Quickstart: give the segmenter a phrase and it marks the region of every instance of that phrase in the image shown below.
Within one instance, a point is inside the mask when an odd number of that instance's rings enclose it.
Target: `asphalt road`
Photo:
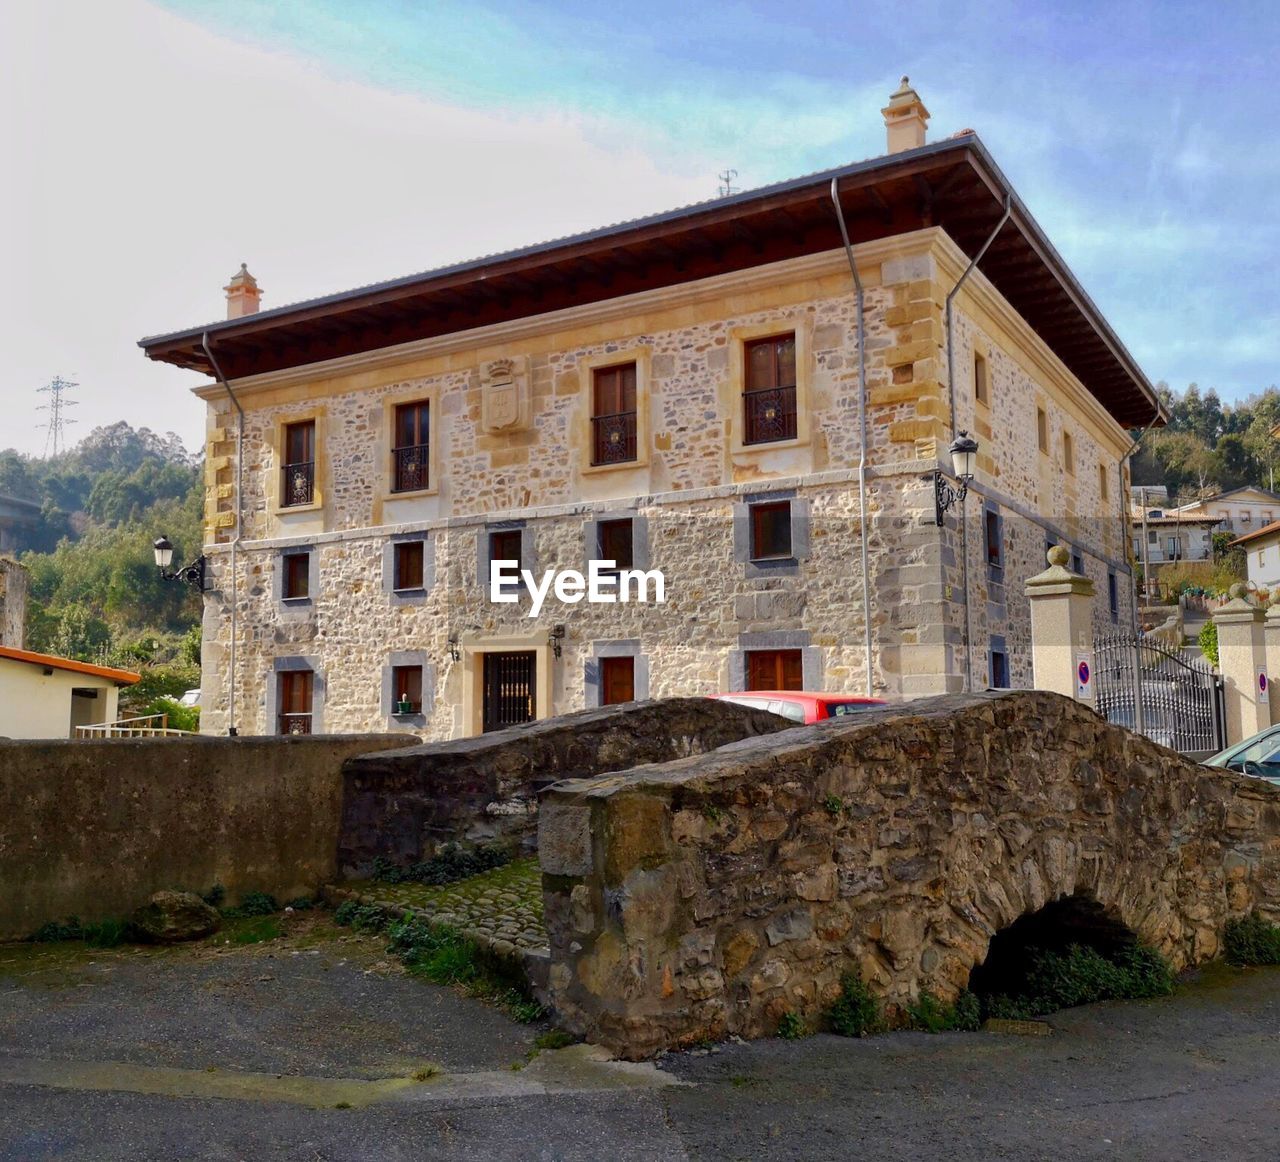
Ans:
[[[516,1025],[492,1007],[404,976],[376,942],[301,929],[282,941],[248,947],[212,946],[157,952],[0,949],[0,1159],[496,1159],[1085,1159],[1275,1159],[1280,1152],[1280,970],[1216,970],[1166,1000],[1094,1006],[1057,1015],[1051,1037],[894,1034],[858,1041],[829,1037],[724,1045],[716,1053],[668,1055],[657,1067],[611,1064],[583,1047],[537,1054],[533,1040],[545,1027]]]

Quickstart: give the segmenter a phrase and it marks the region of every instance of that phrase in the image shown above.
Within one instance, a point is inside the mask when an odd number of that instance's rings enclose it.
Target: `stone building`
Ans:
[[[228,286],[228,320],[141,341],[148,356],[209,375],[196,393],[209,402],[203,728],[219,731],[411,729],[430,738],[455,736],[608,701],[783,685],[902,696],[1030,682],[1029,617],[1022,581],[1043,568],[1046,543],[1064,543],[1097,585],[1099,622],[1130,619],[1127,484],[1128,431],[1160,417],[1151,385],[1058,256],[972,130],[926,145],[927,110],[905,80],[884,111],[890,152],[882,157],[577,236],[263,312],[257,283],[243,266]],[[591,559],[662,572],[666,600],[587,604],[568,587],[539,607],[523,586],[512,603],[490,601],[489,563],[516,559],[529,571],[585,569]],[[966,499],[935,520],[935,473],[951,471],[948,447],[961,429],[978,439],[977,469]]]
[[[13,558],[0,556],[0,647],[24,648],[25,642],[25,625],[29,585],[29,578],[26,568]]]

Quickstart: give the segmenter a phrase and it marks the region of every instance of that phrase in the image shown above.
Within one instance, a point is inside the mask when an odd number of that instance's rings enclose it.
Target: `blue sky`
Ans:
[[[1273,3],[814,3],[465,3],[400,0],[120,0],[53,0],[0,16],[1,146],[27,180],[0,193],[0,213],[29,227],[15,240],[0,309],[0,340],[10,356],[0,395],[21,402],[57,371],[81,379],[84,422],[144,417],[197,443],[202,422],[185,373],[138,363],[135,338],[219,317],[222,284],[243,259],[259,277],[271,306],[708,197],[725,165],[748,187],[884,152],[880,107],[905,72],[932,110],[931,140],[972,126],[1152,379],[1214,386],[1229,400],[1278,382],[1280,169],[1273,62],[1280,56],[1280,18]],[[26,300],[30,287],[64,307],[57,324]],[[0,441],[30,447],[36,438],[24,423]]]

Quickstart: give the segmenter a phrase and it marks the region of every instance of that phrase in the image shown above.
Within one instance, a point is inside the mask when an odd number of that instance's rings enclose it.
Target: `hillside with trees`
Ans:
[[[185,563],[201,551],[202,465],[172,433],[164,436],[122,422],[96,429],[72,449],[49,459],[29,458],[9,449],[0,453],[0,493],[40,503],[42,519],[19,545],[19,558],[29,571],[31,582],[26,641],[30,649],[144,672],[144,683],[122,694],[122,713],[145,713],[159,694],[177,695],[198,684],[200,598],[188,587],[161,579],[154,564],[152,541],[163,533],[174,543],[176,563]]]
[[[1202,394],[1194,383],[1178,394],[1162,383],[1157,390],[1171,418],[1167,426],[1147,433],[1132,466],[1134,485],[1166,485],[1171,499],[1188,502],[1201,497],[1251,484],[1272,489],[1280,482],[1280,442],[1270,434],[1280,423],[1280,389],[1274,385],[1235,404],[1224,404],[1212,388]]]

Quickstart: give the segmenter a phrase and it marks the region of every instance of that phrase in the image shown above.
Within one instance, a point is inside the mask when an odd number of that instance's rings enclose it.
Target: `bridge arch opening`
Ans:
[[[980,997],[1018,997],[1026,994],[1037,956],[1046,953],[1062,956],[1074,945],[1092,949],[1111,962],[1138,944],[1137,936],[1119,917],[1113,909],[1108,909],[1086,894],[1072,894],[1053,901],[1034,912],[1023,915],[992,938],[985,960],[970,971],[969,990]]]

